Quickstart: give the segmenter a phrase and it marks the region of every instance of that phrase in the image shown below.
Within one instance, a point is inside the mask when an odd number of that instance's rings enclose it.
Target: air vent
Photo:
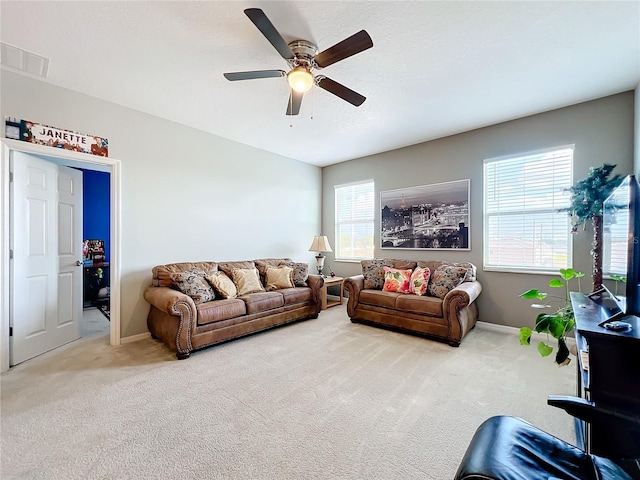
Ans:
[[[5,67],[32,75],[46,78],[48,74],[49,59],[17,47],[0,42],[0,64]]]

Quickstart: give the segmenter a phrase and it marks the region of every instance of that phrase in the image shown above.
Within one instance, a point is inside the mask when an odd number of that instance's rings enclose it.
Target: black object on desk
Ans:
[[[109,286],[109,262],[104,262],[102,263],[95,263],[92,265],[85,265],[83,269],[84,273],[83,303],[84,307],[94,306],[98,302],[100,290]]]
[[[576,321],[575,336],[578,349],[577,395],[587,402],[581,402],[579,398],[572,402],[570,396],[565,399],[550,399],[550,404],[563,408],[570,413],[572,409],[584,413],[578,416],[584,419],[577,424],[577,435],[580,446],[591,453],[609,458],[640,458],[640,318],[632,315],[627,315],[618,319],[629,324],[629,328],[614,330],[605,328],[603,321],[611,318],[612,311],[607,302],[593,299],[579,292],[571,292],[571,299]],[[606,421],[588,420],[588,408],[600,409],[615,412],[617,418],[610,418]]]

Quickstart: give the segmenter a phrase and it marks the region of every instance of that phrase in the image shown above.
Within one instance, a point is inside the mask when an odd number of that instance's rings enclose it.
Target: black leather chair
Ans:
[[[477,430],[456,473],[455,480],[640,480],[640,459],[612,459],[590,454],[520,419],[507,416],[494,416],[485,421]]]

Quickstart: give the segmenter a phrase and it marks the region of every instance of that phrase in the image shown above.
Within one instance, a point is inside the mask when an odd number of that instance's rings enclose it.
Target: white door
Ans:
[[[11,266],[10,319],[13,333],[10,348],[12,366],[79,338],[79,323],[82,313],[82,171],[60,166],[31,155],[13,151],[10,160],[10,169],[13,174],[12,191],[13,214],[11,224],[13,258]]]

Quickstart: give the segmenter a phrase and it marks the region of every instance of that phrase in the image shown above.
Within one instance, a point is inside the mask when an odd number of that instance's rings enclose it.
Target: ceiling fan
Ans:
[[[314,75],[313,71],[318,70],[361,52],[373,46],[372,40],[366,31],[362,30],[329,48],[319,53],[317,46],[307,40],[297,40],[287,43],[276,29],[262,10],[257,8],[250,8],[243,11],[286,61],[291,69],[287,72],[283,70],[265,70],[224,73],[224,77],[231,81],[265,78],[286,77],[291,88],[286,115],[298,115],[304,93],[310,90],[314,84],[323,89],[358,107],[365,101],[366,97],[323,75]]]

